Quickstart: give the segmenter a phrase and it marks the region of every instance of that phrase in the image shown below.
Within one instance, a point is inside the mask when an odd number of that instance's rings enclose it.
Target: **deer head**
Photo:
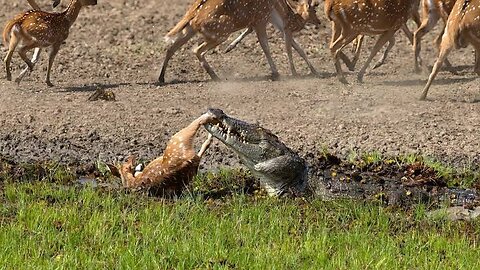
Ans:
[[[316,13],[319,4],[317,1],[307,0],[301,0],[296,6],[295,11],[296,9],[296,13],[300,15],[305,21],[305,22],[315,24],[313,25],[317,26],[321,25],[321,22]]]

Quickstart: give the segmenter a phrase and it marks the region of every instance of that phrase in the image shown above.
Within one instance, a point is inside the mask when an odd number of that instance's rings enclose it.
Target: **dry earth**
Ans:
[[[417,100],[428,74],[413,74],[412,50],[403,34],[397,34],[397,43],[384,66],[367,74],[364,84],[355,83],[356,73],[349,73],[347,79],[352,83],[345,87],[336,80],[328,46],[330,31],[327,23],[319,29],[309,28],[296,36],[322,76],[317,78],[307,76],[308,69],[297,56],[296,63],[304,77],[292,78],[289,74],[286,58],[278,33],[271,31],[270,44],[282,76],[282,81],[269,81],[269,68],[253,34],[232,53],[223,54],[224,44],[206,57],[225,81],[213,83],[199,65],[191,49],[199,40],[192,41],[174,56],[167,72],[167,85],[160,86],[155,84],[165,52],[164,34],[181,18],[191,0],[165,1],[100,0],[98,5],[82,10],[67,42],[61,50],[54,65],[52,80],[56,86],[50,89],[43,83],[46,67],[46,53],[34,72],[19,85],[2,79],[0,83],[0,154],[21,161],[54,159],[64,162],[91,162],[97,160],[111,162],[124,159],[128,154],[136,154],[147,160],[152,159],[160,154],[170,136],[210,107],[220,108],[230,115],[252,122],[257,122],[273,131],[288,145],[304,156],[308,153],[316,154],[323,148],[345,157],[352,151],[379,151],[386,155],[419,153],[459,166],[477,165],[480,160],[480,96],[479,81],[473,71],[474,54],[471,47],[453,52],[450,60],[457,68],[458,76],[445,71],[441,72],[430,91],[429,100],[422,102]],[[223,146],[216,143],[206,156],[203,167],[238,166],[238,158]],[[0,21],[4,23],[18,13],[29,8],[26,2],[0,0]],[[432,41],[440,29],[436,29],[425,37],[422,55],[425,62],[431,66],[436,56]],[[117,101],[86,101],[96,88],[108,89],[115,93]],[[23,65],[16,54],[13,65],[15,76]],[[49,11],[49,1],[38,0],[39,4]],[[365,48],[371,48],[373,39],[369,38]],[[322,9],[317,12],[324,19]]]

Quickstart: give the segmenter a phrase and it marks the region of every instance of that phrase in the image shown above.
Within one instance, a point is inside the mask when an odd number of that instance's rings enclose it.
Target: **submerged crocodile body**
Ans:
[[[209,109],[208,113],[214,115],[214,120],[204,125],[208,132],[238,154],[243,164],[250,169],[253,175],[258,177],[263,188],[272,196],[278,196],[288,192],[295,194],[302,193],[305,189],[308,177],[307,168],[305,161],[283,143],[273,134],[268,130],[257,125],[248,123],[228,116],[221,110],[217,109]]]

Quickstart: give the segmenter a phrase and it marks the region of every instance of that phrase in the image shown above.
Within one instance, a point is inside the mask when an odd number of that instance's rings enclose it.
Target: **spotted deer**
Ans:
[[[47,86],[53,86],[50,80],[51,69],[54,59],[58,52],[62,43],[68,38],[70,28],[77,18],[82,7],[97,4],[97,0],[72,0],[67,8],[62,13],[51,13],[38,10],[29,11],[18,15],[7,23],[4,29],[3,34],[4,44],[8,44],[8,52],[5,58],[5,68],[7,75],[7,80],[11,80],[10,64],[14,52],[18,47],[18,53],[22,59],[27,65],[29,70],[32,71],[35,64],[27,58],[27,52],[35,48],[42,48],[51,47],[47,71],[46,82]],[[15,82],[20,82],[23,77],[19,77]]]
[[[193,50],[201,65],[213,80],[220,80],[206,60],[205,55],[209,50],[213,49],[226,40],[231,33],[250,27],[255,31],[261,47],[266,57],[272,73],[272,77],[276,79],[279,75],[270,53],[266,31],[267,22],[272,15],[278,20],[283,21],[278,11],[282,9],[279,2],[286,0],[195,0],[192,5],[181,20],[165,37],[166,41],[171,43],[167,50],[158,81],[161,83],[165,83],[165,74],[168,63],[174,53],[197,33],[202,35],[204,42]]]
[[[38,48],[38,47],[34,49],[34,51],[31,62],[35,65],[38,62],[41,51],[41,48]],[[28,72],[29,71],[29,67],[27,66],[22,70],[16,80],[19,83]],[[28,2],[32,7],[35,10],[40,10],[40,8],[36,3],[34,0],[28,0]],[[53,0],[52,3],[53,8],[57,7],[60,3],[60,0]]]
[[[162,195],[177,195],[182,192],[196,175],[200,161],[212,141],[212,135],[208,136],[207,140],[203,143],[199,152],[195,154],[194,143],[194,139],[199,128],[208,123],[214,120],[214,115],[208,111],[171,137],[164,151],[163,155],[150,162],[141,172],[134,173],[133,169],[135,165],[135,156],[130,156],[125,164],[117,166],[120,174],[124,187],[132,189],[146,189],[155,194]]]
[[[304,29],[306,24],[309,23],[319,26],[321,22],[316,13],[319,3],[316,1],[306,0],[295,1],[291,0],[281,1],[283,9],[280,10],[280,16],[284,18],[284,22],[276,20],[274,16],[270,17],[270,22],[279,30],[283,33],[286,43],[286,49],[292,74],[297,75],[294,64],[293,63],[291,51],[291,45],[306,62],[313,74],[317,73],[315,69],[309,61],[305,53],[302,49],[291,36],[294,33]],[[251,28],[248,28],[227,47],[225,51],[227,53],[233,49],[248,35],[255,29]],[[291,40],[291,44],[287,43]]]
[[[425,34],[427,34],[437,23],[440,18],[446,23],[456,1],[457,0],[422,0],[421,6],[422,14],[422,19],[421,24],[414,34],[413,41],[413,45],[415,57],[415,71],[417,72],[422,71],[420,67],[422,63],[420,56],[421,44],[421,40]],[[444,33],[444,26],[443,29],[435,41],[437,48],[439,47]],[[451,65],[447,59],[445,59],[445,64],[451,68]]]
[[[344,76],[339,60],[341,50],[360,35],[379,35],[378,39],[370,53],[370,55],[358,74],[357,78],[359,82],[363,82],[363,77],[369,65],[373,58],[388,40],[394,42],[394,35],[406,22],[411,15],[414,8],[418,6],[418,0],[325,0],[325,12],[327,17],[332,23],[332,37],[330,45],[330,49],[334,59],[337,76],[342,83],[348,83]]]
[[[429,89],[438,72],[448,55],[454,48],[463,47],[471,43],[475,50],[475,63],[474,72],[480,75],[480,0],[457,0],[448,18],[440,44],[438,57],[429,76],[428,80],[421,95],[420,100],[425,100]]]

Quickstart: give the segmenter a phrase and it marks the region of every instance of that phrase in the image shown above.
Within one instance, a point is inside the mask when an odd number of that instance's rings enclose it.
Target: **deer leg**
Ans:
[[[197,156],[201,158],[206,151],[210,145],[213,139],[213,135],[209,134],[208,133],[208,137],[207,139],[202,145],[200,150],[197,155]]]
[[[290,31],[286,29],[284,29],[284,39],[287,53],[290,69],[293,76],[298,76],[298,74],[296,70],[293,62],[292,49],[292,37]]]
[[[339,58],[342,60],[349,70],[350,71],[354,71],[355,68],[355,64],[349,59],[347,55],[341,51],[339,53]]]
[[[225,50],[225,53],[227,53],[234,49],[243,39],[253,31],[253,28],[249,27],[236,38]]]
[[[478,75],[480,76],[480,44],[476,44],[475,49],[475,63],[474,72]]]
[[[472,45],[474,47],[475,51],[475,57],[474,72],[478,75],[480,76],[480,38],[477,37],[476,34],[471,32],[472,31],[467,31],[464,35],[467,40],[466,41]]]
[[[407,25],[405,22],[401,27],[401,29],[405,35],[409,40],[410,44],[414,45],[413,44],[413,35],[412,33],[407,26]]]
[[[41,50],[41,48],[35,48],[33,56],[31,61],[34,66],[37,62],[38,62]],[[29,67],[27,66],[28,67],[24,68],[16,79],[15,82],[19,83],[28,72],[29,71]]]
[[[56,43],[58,44],[53,44],[49,54],[49,60],[47,70],[46,80],[46,84],[50,87],[54,86],[53,85],[50,80],[51,69],[55,58],[60,48],[61,44],[62,43]]]
[[[422,61],[420,57],[421,44],[421,40],[423,36],[427,33],[434,27],[438,20],[438,16],[433,14],[434,13],[423,14],[427,17],[422,22],[418,29],[414,32],[413,37],[413,47],[415,58],[414,62],[415,64],[414,69],[417,73],[421,71],[420,65],[421,66],[422,65]]]
[[[421,20],[420,15],[418,11],[418,8],[414,8],[412,12],[412,14],[411,18],[415,23],[417,27],[418,28],[421,24]]]
[[[444,63],[445,66],[452,74],[457,75],[459,74],[457,73],[448,59],[449,58],[445,58]],[[435,44],[438,50],[440,50],[440,46],[441,42],[445,29],[444,27],[441,32],[437,37],[435,41]]]
[[[354,64],[341,50],[339,53],[339,56],[342,61],[343,61],[350,71],[353,71],[355,66],[355,62]],[[332,36],[331,40],[330,47],[333,46],[335,40],[336,41],[340,35],[341,30],[335,31],[333,31],[334,24],[332,21]]]
[[[374,69],[375,69],[383,65],[384,64],[386,57],[387,59],[388,54],[391,50],[395,44],[395,39],[393,35],[389,41],[388,41],[389,43],[381,59],[377,62],[373,68]]]
[[[431,73],[426,84],[420,97],[420,100],[425,100],[429,89],[432,83],[439,71],[443,63],[447,56],[450,52],[452,48],[451,44],[446,44],[446,46],[441,46],[440,52],[438,57],[434,65]]]
[[[266,30],[266,24],[263,24],[255,26],[255,30],[257,37],[257,38],[264,53],[267,59],[267,61],[271,69],[272,75],[272,79],[276,80],[279,76],[279,74],[275,64],[271,56],[270,50],[269,48]]]
[[[306,54],[296,41],[292,38],[292,45],[297,52],[304,60],[307,64],[312,74],[318,76],[318,73],[314,67],[308,59],[307,55]]]
[[[330,46],[330,50],[332,54],[334,60],[336,71],[337,77],[342,84],[349,84],[345,78],[339,60],[339,55],[342,49],[348,44],[354,40],[358,36],[355,34],[351,34],[347,36],[344,36],[344,32],[348,32],[349,31],[344,31],[339,27],[332,20],[332,40]],[[338,38],[334,39],[336,38],[338,34]],[[337,33],[340,31],[340,34]]]
[[[216,74],[208,63],[205,57],[206,52],[211,49],[215,48],[217,46],[222,42],[220,41],[214,41],[212,42],[206,41],[194,49],[194,54],[195,53],[202,66],[207,72],[210,76],[212,80],[217,81],[221,80],[220,79]]]
[[[352,61],[352,67],[351,71],[353,71],[359,59],[361,51],[361,47],[364,39],[364,35],[360,35],[355,39],[356,43],[354,54],[354,57]]]
[[[187,26],[183,31],[183,36],[179,36],[170,46],[167,50],[165,58],[162,67],[158,80],[159,83],[164,83],[165,81],[165,74],[168,63],[171,58],[175,53],[178,50],[190,39],[195,35],[195,32],[191,28]]]
[[[395,37],[392,36],[395,34],[395,31],[389,31],[387,32],[386,32],[380,36],[372,49],[370,54],[367,60],[364,64],[357,77],[358,82],[363,82],[363,78],[370,63],[374,57],[378,52],[384,45],[386,42]]]
[[[34,63],[31,61],[30,60],[27,55],[27,52],[33,48],[35,47],[31,46],[25,46],[25,47],[20,48],[18,53],[22,59],[27,65],[27,67],[23,69],[26,70],[25,73],[23,70],[20,74],[15,80],[16,83],[20,83],[23,77],[27,71],[28,71],[32,72],[33,71]],[[22,74],[23,72],[23,76]]]
[[[17,45],[18,45],[18,41],[17,37],[13,34],[11,34],[8,52],[4,60],[5,65],[6,77],[8,81],[11,81],[12,77],[10,69],[10,66],[12,57]]]

